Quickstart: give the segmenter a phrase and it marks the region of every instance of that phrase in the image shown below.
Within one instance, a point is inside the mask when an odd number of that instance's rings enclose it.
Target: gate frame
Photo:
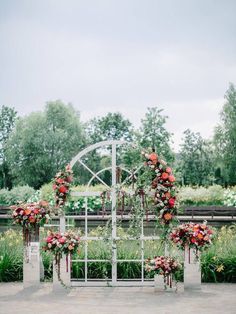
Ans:
[[[153,280],[145,280],[144,275],[144,242],[147,240],[160,240],[160,236],[145,236],[143,222],[145,218],[142,218],[141,227],[141,233],[139,238],[127,237],[126,240],[135,240],[141,242],[141,259],[129,260],[117,260],[117,248],[116,241],[121,239],[117,234],[116,224],[117,220],[116,207],[117,198],[116,191],[116,176],[117,162],[116,158],[117,148],[118,145],[131,145],[133,144],[125,141],[111,140],[96,143],[84,149],[73,158],[70,163],[71,169],[78,162],[93,175],[87,184],[87,188],[85,192],[71,192],[72,197],[73,196],[85,197],[85,214],[84,218],[85,222],[85,235],[80,238],[81,241],[85,243],[85,259],[75,259],[71,262],[85,262],[85,277],[83,281],[77,280],[71,282],[72,286],[150,286],[154,286]],[[88,247],[87,240],[100,241],[105,239],[102,237],[88,237],[88,217],[87,198],[90,196],[100,196],[103,191],[93,192],[87,191],[91,183],[95,178],[105,186],[111,190],[112,209],[111,214],[112,230],[111,234],[112,252],[112,259],[103,260],[93,259],[94,260],[88,259]],[[96,173],[89,168],[81,159],[84,156],[95,149],[104,147],[105,146],[112,146],[111,154],[112,158],[111,167],[101,169]],[[100,280],[88,279],[87,275],[88,273],[88,262],[112,262],[112,276],[111,280]],[[127,280],[121,279],[117,280],[117,262],[136,262],[141,263],[141,278],[134,279]],[[111,169],[112,175],[112,184],[110,188],[99,176],[100,172]],[[77,216],[69,215],[67,216],[63,215],[60,218],[60,232],[65,232],[66,226],[66,218],[74,218]],[[142,168],[142,166],[136,169],[134,173],[131,173],[128,169],[120,167],[131,175],[121,183],[121,186],[130,178]],[[167,255],[167,249],[165,246],[165,252]]]

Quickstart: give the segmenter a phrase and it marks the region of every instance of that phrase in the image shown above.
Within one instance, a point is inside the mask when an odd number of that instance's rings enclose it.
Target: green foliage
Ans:
[[[0,234],[0,282],[18,281],[23,279],[23,249],[22,233],[18,231],[14,231],[10,229],[4,233]]]
[[[6,106],[2,106],[0,112],[0,188],[11,188],[12,186],[12,179],[9,173],[9,166],[6,159],[6,143],[14,127],[16,119],[17,119],[17,112],[12,108]]]
[[[224,205],[229,206],[235,206],[236,208],[236,191],[235,191],[228,189],[224,192]]]
[[[236,225],[232,225],[231,227],[222,227],[218,233],[213,245],[207,250],[203,253],[201,257],[202,269],[202,277],[203,281],[208,282],[234,282],[236,275]]]
[[[221,124],[215,128],[214,141],[216,147],[216,151],[218,170],[217,176],[221,183],[228,185],[236,185],[236,173],[235,169],[236,159],[236,122],[236,89],[234,85],[230,84],[225,96],[226,101],[223,107],[221,114]]]
[[[0,205],[5,205],[10,206],[16,204],[20,202],[24,202],[28,201],[28,199],[34,195],[35,191],[32,187],[30,187],[27,185],[23,186],[17,186],[15,187],[11,190],[10,191],[5,189],[0,190]]]
[[[14,182],[20,184],[28,184],[38,189],[43,184],[49,182],[53,178],[57,171],[63,168],[78,152],[85,142],[85,138],[80,121],[79,115],[71,105],[65,105],[60,101],[56,101],[47,103],[44,112],[31,113],[29,116],[22,118],[17,121],[16,126],[9,139],[6,146],[7,150],[7,159],[10,166],[11,173],[14,178]]]
[[[213,245],[201,254],[202,278],[203,282],[234,282],[236,274],[236,225],[229,227],[223,227],[218,231]],[[23,251],[22,232],[10,230],[0,234],[0,281],[15,281],[22,280],[23,264]],[[89,262],[88,267],[88,278],[95,278],[106,279],[111,278],[111,244],[109,240],[107,241],[88,241],[88,255],[89,259],[99,259],[105,261],[99,262]],[[118,235],[121,239],[117,241],[117,253],[119,259],[128,259],[137,260],[140,258],[141,250],[138,240],[126,240],[127,234],[124,229],[118,227],[117,231]],[[133,279],[141,277],[141,266],[140,262],[121,262],[117,264],[118,279]],[[163,255],[163,245],[160,241],[146,240],[144,248],[144,258],[152,257],[156,255]],[[45,280],[52,279],[52,256],[47,252],[43,252],[42,254],[45,271]],[[72,279],[78,279],[84,278],[84,263],[80,262],[72,262]],[[90,236],[107,236],[106,228],[99,227],[90,231]],[[75,254],[72,259],[84,259],[84,245],[81,243],[79,255]],[[173,256],[183,259],[182,253],[173,247],[169,247]],[[178,279],[183,278],[183,270],[177,275]],[[145,277],[149,277],[146,272]]]
[[[224,189],[220,186],[218,185],[214,185],[207,188],[205,187],[201,187],[195,188],[188,186],[190,187],[182,187],[179,189],[178,198],[180,204],[183,205],[223,205],[224,199]]]
[[[141,127],[137,135],[137,139],[141,147],[145,149],[154,147],[157,153],[162,156],[168,162],[173,162],[174,158],[174,155],[170,147],[170,143],[172,134],[166,130],[166,124],[167,116],[162,115],[162,109],[158,109],[156,106],[152,108],[148,108],[146,115],[145,113],[145,118],[141,120]]]
[[[0,192],[0,205],[4,205],[8,206],[8,198],[9,190],[5,189],[1,189]]]
[[[132,126],[131,122],[127,119],[124,118],[121,113],[117,112],[118,113],[113,113],[109,112],[106,116],[99,118],[95,118],[91,120],[88,124],[87,129],[91,142],[95,143],[99,141],[112,140],[122,140],[131,141],[132,139]]]
[[[200,133],[195,133],[187,129],[184,133],[184,141],[181,146],[181,150],[179,156],[179,164],[177,168],[180,172],[182,176],[182,184],[187,185],[204,185],[206,186],[212,184],[214,177],[214,170],[213,149],[210,142],[205,140],[201,137]]]

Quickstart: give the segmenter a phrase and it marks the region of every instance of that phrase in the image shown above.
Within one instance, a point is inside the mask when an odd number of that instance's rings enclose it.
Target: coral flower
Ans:
[[[170,167],[167,167],[165,171],[169,174],[173,171],[172,170]]]
[[[167,180],[169,176],[168,173],[164,172],[163,172],[161,177],[163,180]]]
[[[48,202],[44,200],[41,200],[39,203],[39,205],[43,207],[47,207],[48,206]]]
[[[203,235],[200,233],[197,235],[198,239],[203,239]]]
[[[59,178],[55,181],[60,184],[64,183],[64,179],[60,178]]]
[[[168,200],[171,196],[172,195],[168,192],[167,193],[166,191],[165,196]]]
[[[25,209],[24,213],[25,215],[29,215],[31,213],[31,209],[27,208],[28,209]]]
[[[168,179],[170,182],[175,182],[175,177],[172,175],[170,175]]]
[[[172,214],[171,213],[167,213],[163,216],[166,221],[168,221],[172,219]]]
[[[150,154],[148,158],[150,160],[151,160],[154,165],[156,165],[158,160],[158,157],[156,153],[154,152]]]

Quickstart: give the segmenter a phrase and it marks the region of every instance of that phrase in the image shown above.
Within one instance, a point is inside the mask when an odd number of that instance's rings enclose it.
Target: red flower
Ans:
[[[32,216],[30,216],[29,219],[30,223],[33,223],[37,220]]]
[[[172,170],[170,167],[167,167],[165,171],[169,174],[173,171]]]
[[[33,210],[34,214],[38,214],[39,212],[39,210],[37,208]]]
[[[170,198],[169,201],[169,205],[171,208],[174,207],[175,203],[175,199],[174,198]]]
[[[68,176],[67,178],[67,182],[71,183],[73,181],[73,177],[72,176]]]
[[[62,237],[61,238],[60,237],[58,241],[60,242],[58,243],[64,244],[66,240],[66,239]]]
[[[62,193],[66,193],[67,192],[67,188],[66,187],[62,185],[61,187],[60,185],[59,192]]]

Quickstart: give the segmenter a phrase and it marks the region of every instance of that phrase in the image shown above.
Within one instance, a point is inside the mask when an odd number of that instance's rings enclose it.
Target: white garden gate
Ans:
[[[91,177],[87,185],[87,191],[83,192],[72,192],[72,196],[85,197],[84,231],[84,236],[81,237],[81,240],[84,244],[84,258],[80,259],[72,260],[72,263],[84,262],[84,278],[85,279],[71,282],[73,286],[104,286],[108,285],[115,286],[153,285],[153,281],[146,280],[144,275],[145,261],[144,251],[145,245],[145,241],[155,240],[159,240],[158,235],[149,236],[144,234],[144,216],[141,223],[141,234],[137,237],[129,237],[125,239],[128,241],[139,241],[141,249],[139,259],[117,259],[117,243],[121,238],[117,236],[117,198],[116,171],[118,166],[117,163],[117,147],[121,145],[130,145],[129,143],[122,141],[114,141],[105,141],[94,144],[83,150],[72,159],[70,163],[72,168],[77,163],[83,166],[85,170],[91,174]],[[95,192],[89,191],[89,186],[95,178],[103,185],[110,190],[111,196],[112,208],[110,217],[112,226],[110,237],[111,247],[111,260],[91,259],[88,258],[88,241],[104,241],[104,237],[90,236],[88,230],[88,208],[87,203],[88,197],[95,196],[100,196],[103,191]],[[104,149],[108,147],[111,147],[111,166],[103,169],[97,172],[95,172],[89,167],[86,164],[82,159],[89,153],[97,149]],[[96,280],[88,278],[88,262],[110,262],[112,266],[111,278],[106,280]],[[134,263],[141,263],[141,277],[134,280],[118,279],[117,274],[117,263],[123,263],[121,262]],[[109,187],[99,176],[104,170],[111,170],[112,178],[111,182],[113,183]],[[75,216],[60,217],[60,229],[62,232],[65,230],[67,218],[75,218]],[[128,173],[128,177],[132,176],[136,173],[131,173],[128,169],[121,168]],[[135,172],[137,173],[141,167],[139,167]],[[126,182],[120,182],[121,186]]]

